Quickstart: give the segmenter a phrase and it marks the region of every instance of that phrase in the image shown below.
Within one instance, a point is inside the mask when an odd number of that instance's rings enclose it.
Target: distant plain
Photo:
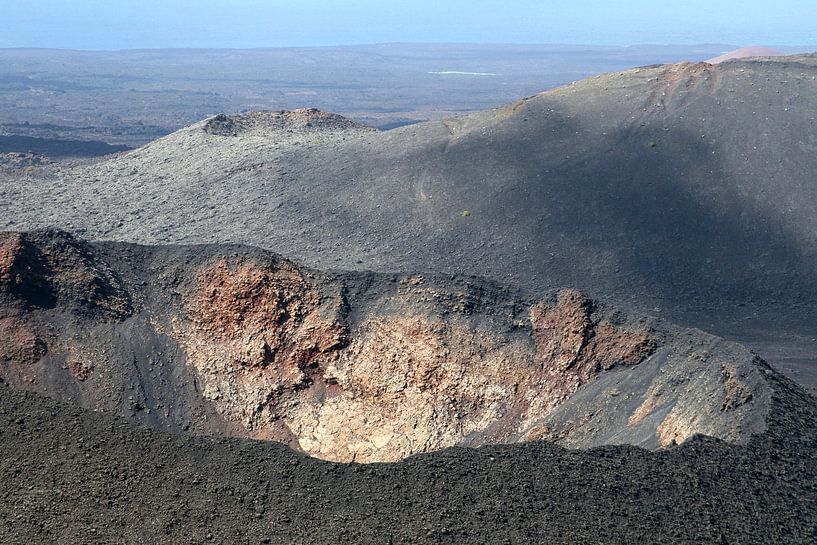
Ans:
[[[67,147],[54,141],[94,141],[136,147],[211,115],[254,110],[312,107],[334,112],[381,129],[487,109],[593,75],[653,64],[704,60],[734,49],[734,45],[604,47],[556,45],[387,44],[366,46],[229,50],[142,50],[99,52],[34,49],[0,49],[0,136],[0,152],[35,151],[46,154],[55,146],[62,157]],[[90,156],[88,145],[77,145],[76,156]],[[97,154],[114,151],[103,146],[96,146]],[[36,142],[11,136],[45,139]]]

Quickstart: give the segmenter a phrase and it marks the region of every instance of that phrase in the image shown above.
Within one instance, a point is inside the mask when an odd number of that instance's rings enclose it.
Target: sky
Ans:
[[[738,45],[817,45],[817,0],[505,0],[414,0],[391,2],[384,0],[301,1],[223,0],[0,0],[0,47],[38,47],[93,50],[188,47],[266,47],[343,45],[398,42],[479,43],[552,43],[609,45],[726,43]]]

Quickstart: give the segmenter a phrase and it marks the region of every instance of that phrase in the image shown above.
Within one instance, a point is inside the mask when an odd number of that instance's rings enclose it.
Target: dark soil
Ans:
[[[742,447],[700,437],[669,451],[654,453],[631,447],[606,447],[582,452],[564,450],[546,443],[451,450],[411,458],[396,464],[334,464],[306,458],[275,443],[178,437],[120,423],[104,414],[86,412],[31,394],[0,388],[0,542],[7,544],[58,543],[179,543],[382,544],[386,543],[517,544],[542,543],[577,544],[813,544],[817,538],[817,441],[814,399],[798,393],[785,379],[776,380],[775,408],[769,433]]]

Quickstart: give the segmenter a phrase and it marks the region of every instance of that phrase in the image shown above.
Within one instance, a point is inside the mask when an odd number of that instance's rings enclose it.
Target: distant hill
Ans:
[[[759,46],[750,46],[737,49],[718,56],[708,60],[705,62],[712,64],[718,64],[730,60],[758,57],[773,57],[785,55],[778,50],[771,48]]]
[[[22,194],[5,207],[6,226],[17,229],[58,225],[93,238],[152,243],[233,241],[262,246],[316,266],[387,271],[431,271],[482,275],[537,291],[571,286],[619,306],[655,314],[741,340],[789,344],[785,349],[770,345],[764,354],[772,362],[813,360],[817,327],[817,111],[817,56],[804,55],[760,60],[652,66],[591,78],[488,111],[381,132],[355,127],[279,127],[273,123],[233,137],[207,133],[205,121],[107,161],[66,170],[51,184],[15,185]]]
[[[721,44],[685,45],[640,45],[625,47],[574,45],[432,44],[404,43],[337,47],[247,49],[196,49],[89,51],[0,48],[0,133],[56,140],[95,140],[136,147],[218,112],[228,112],[315,107],[349,116],[379,128],[389,128],[494,107],[523,96],[593,75],[647,64],[704,60],[734,47]],[[478,76],[484,73],[497,74],[490,77]]]

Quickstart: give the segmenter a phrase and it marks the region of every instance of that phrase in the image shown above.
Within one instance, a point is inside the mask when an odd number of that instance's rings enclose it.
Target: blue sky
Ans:
[[[372,0],[321,1],[197,0],[0,0],[0,47],[52,47],[78,49],[123,49],[130,48],[307,46],[399,42],[571,43],[617,45],[645,43],[729,43],[739,45],[817,45],[817,0],[583,0],[557,1],[415,0],[396,2]]]

